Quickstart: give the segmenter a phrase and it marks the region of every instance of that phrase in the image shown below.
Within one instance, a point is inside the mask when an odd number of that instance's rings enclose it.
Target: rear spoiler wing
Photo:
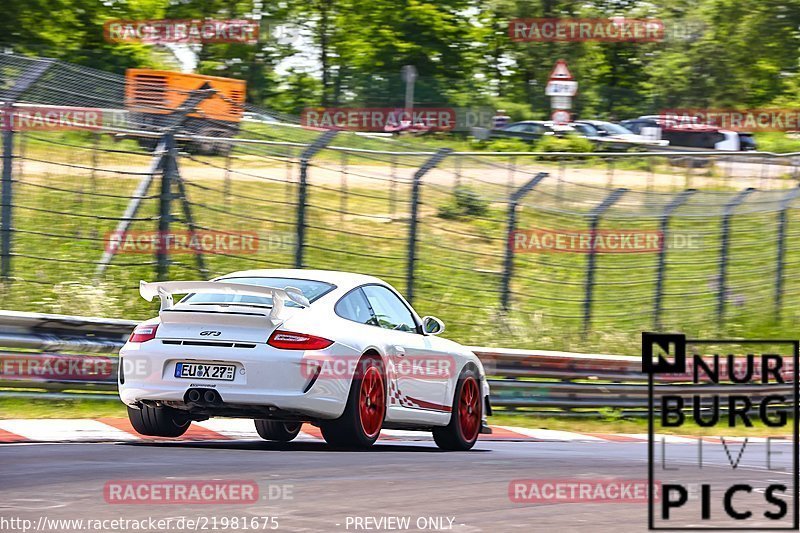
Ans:
[[[139,289],[140,295],[149,302],[157,295],[161,301],[160,311],[171,309],[174,304],[172,294],[208,293],[213,294],[234,294],[273,298],[273,305],[270,311],[270,318],[274,319],[280,316],[287,300],[303,307],[309,307],[310,303],[300,290],[294,287],[279,288],[210,281],[145,282],[141,280]]]

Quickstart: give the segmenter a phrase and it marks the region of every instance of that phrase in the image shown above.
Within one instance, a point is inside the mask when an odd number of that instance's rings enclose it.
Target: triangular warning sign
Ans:
[[[568,68],[567,63],[563,59],[559,59],[555,64],[554,68],[550,75],[549,80],[572,80],[573,78],[571,73]]]

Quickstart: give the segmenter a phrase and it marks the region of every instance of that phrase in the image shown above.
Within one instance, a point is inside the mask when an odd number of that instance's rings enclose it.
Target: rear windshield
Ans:
[[[331,284],[318,281],[289,278],[243,277],[218,279],[214,281],[280,288],[293,287],[299,289],[309,301],[313,302],[336,287]],[[272,298],[246,295],[230,294],[218,294],[205,293],[201,294],[190,294],[179,303],[196,305],[227,304],[233,304],[237,303],[268,307],[272,307]],[[286,307],[299,307],[298,305],[290,301],[286,301]]]

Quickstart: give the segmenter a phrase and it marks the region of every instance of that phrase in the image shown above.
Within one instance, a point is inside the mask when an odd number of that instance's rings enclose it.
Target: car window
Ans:
[[[380,326],[385,328],[408,332],[414,332],[418,328],[412,314],[403,302],[391,291],[384,287],[376,285],[367,285],[362,288],[374,313],[378,320]]]
[[[294,287],[300,290],[311,303],[336,287],[331,284],[319,281],[290,278],[248,277],[233,277],[214,280],[221,282],[279,288]],[[196,305],[219,303],[245,303],[268,307],[272,307],[272,298],[248,295],[228,294],[195,293],[186,296],[180,303]],[[296,304],[288,300],[285,305],[291,307],[300,307]]]
[[[356,289],[345,296],[336,304],[335,309],[336,314],[343,318],[364,324],[373,325],[378,325],[367,300],[361,289]]]
[[[514,124],[504,129],[507,131],[514,132],[518,132],[527,131],[527,124]]]
[[[597,131],[593,126],[586,124],[582,124],[578,123],[573,125],[578,131],[582,133],[586,136],[597,136]]]
[[[621,125],[613,123],[608,122],[602,124],[602,128],[607,132],[612,135],[620,135],[633,133],[629,129]]]
[[[638,121],[636,122],[629,122],[623,123],[624,127],[625,127],[635,134],[639,134],[643,126],[647,125],[646,124]]]

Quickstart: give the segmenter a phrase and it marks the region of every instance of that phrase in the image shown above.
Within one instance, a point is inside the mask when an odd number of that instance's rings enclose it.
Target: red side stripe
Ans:
[[[419,407],[426,409],[436,410],[446,412],[452,412],[452,407],[425,401],[408,396],[407,399],[419,405]]]

